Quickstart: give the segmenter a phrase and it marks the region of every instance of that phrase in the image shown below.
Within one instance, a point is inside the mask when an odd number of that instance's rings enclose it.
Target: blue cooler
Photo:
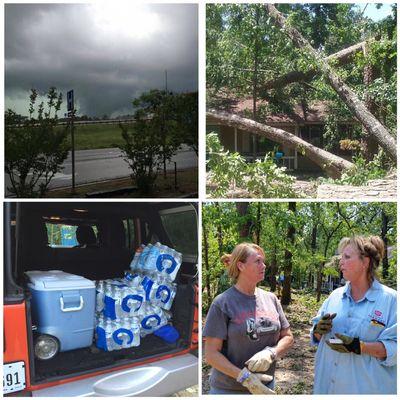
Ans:
[[[49,271],[28,271],[26,273],[30,280],[29,287],[32,294],[32,310],[33,320],[37,327],[39,333],[53,336],[57,338],[60,344],[60,351],[66,351],[91,346],[93,341],[94,329],[95,303],[96,296],[95,283],[83,277],[67,273],[57,270]]]

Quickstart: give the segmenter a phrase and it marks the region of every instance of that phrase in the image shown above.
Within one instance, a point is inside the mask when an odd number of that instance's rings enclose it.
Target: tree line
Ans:
[[[186,93],[178,93],[160,90],[150,90],[132,101],[135,123],[132,129],[120,123],[121,134],[125,142],[120,148],[132,172],[131,177],[143,194],[151,191],[162,164],[164,165],[164,175],[166,162],[174,155],[182,144],[186,144],[198,154],[198,92]],[[11,186],[7,188],[15,197],[43,197],[47,193],[51,181],[57,173],[62,171],[62,166],[68,155],[70,149],[69,136],[71,125],[63,127],[58,126],[60,109],[63,100],[62,95],[55,87],[51,87],[46,95],[47,101],[38,103],[38,90],[31,89],[29,100],[29,115],[23,118],[10,108],[5,111],[5,171],[9,177]],[[74,110],[74,119],[78,119]]]
[[[340,272],[338,266],[337,247],[341,238],[357,234],[381,236],[385,244],[386,251],[379,274],[381,280],[390,286],[396,287],[397,271],[396,262],[397,224],[396,203],[288,202],[210,202],[203,205],[202,217],[203,269],[202,279],[203,287],[203,311],[207,310],[215,296],[228,288],[231,283],[219,258],[224,254],[230,253],[238,242],[249,241],[259,244],[265,251],[267,268],[264,280],[261,284],[269,287],[272,292],[277,290],[277,276],[284,275],[281,300],[283,305],[290,305],[292,289],[300,289],[314,292],[319,302],[324,282],[330,277],[340,281]]]

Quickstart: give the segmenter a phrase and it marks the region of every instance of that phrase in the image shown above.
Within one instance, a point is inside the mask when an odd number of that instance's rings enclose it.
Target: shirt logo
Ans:
[[[377,310],[374,311],[376,312],[374,312],[376,316],[380,317],[382,314],[383,313]]]
[[[273,322],[267,318],[262,317],[258,319],[250,318],[246,319],[246,334],[251,341],[257,341],[261,338],[259,336],[269,333],[273,333],[278,331],[278,325]]]
[[[380,327],[385,327],[385,324],[382,322],[375,319],[372,319],[370,323],[370,325]]]

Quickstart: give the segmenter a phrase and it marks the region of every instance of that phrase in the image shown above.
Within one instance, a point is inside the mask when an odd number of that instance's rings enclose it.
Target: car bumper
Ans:
[[[183,355],[137,367],[109,373],[69,383],[63,384],[32,392],[32,396],[37,397],[67,397],[82,396],[86,397],[91,396],[97,397],[140,396],[168,396],[174,393],[194,385],[198,384],[198,358],[190,354]]]

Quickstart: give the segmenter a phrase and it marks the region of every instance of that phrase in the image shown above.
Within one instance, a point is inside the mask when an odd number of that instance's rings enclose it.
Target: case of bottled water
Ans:
[[[123,279],[111,279],[97,282],[96,289],[96,346],[104,350],[109,351],[138,346],[140,345],[140,339],[167,325],[171,317],[170,311],[176,294],[177,286],[174,282],[182,261],[182,254],[158,242],[154,244],[141,245],[136,251],[130,265],[130,271],[126,271]]]

